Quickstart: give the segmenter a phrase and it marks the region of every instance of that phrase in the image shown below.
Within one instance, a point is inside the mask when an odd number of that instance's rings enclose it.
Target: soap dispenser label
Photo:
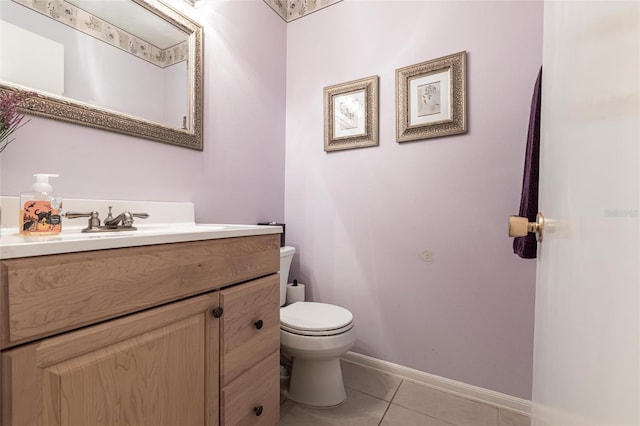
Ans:
[[[62,227],[60,214],[59,213],[59,208],[53,208],[51,201],[30,200],[23,205],[21,230],[24,234],[56,234],[60,232]],[[56,201],[56,207],[59,207],[58,203]]]

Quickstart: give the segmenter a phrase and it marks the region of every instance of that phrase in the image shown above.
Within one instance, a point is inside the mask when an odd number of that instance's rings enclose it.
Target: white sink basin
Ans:
[[[123,231],[125,232],[154,233],[154,232],[163,233],[183,233],[220,231],[228,227],[224,225],[204,224],[177,224],[158,225],[150,225],[136,224],[137,230],[135,231]],[[115,231],[118,232],[123,232],[121,231]]]
[[[121,236],[123,237],[148,235],[187,234],[209,232],[224,230],[229,227],[224,225],[202,224],[184,224],[180,223],[147,225],[135,223],[136,230],[129,230],[125,229],[110,231],[82,232],[82,228],[64,229],[60,235],[63,237],[74,238],[95,238],[116,237]]]

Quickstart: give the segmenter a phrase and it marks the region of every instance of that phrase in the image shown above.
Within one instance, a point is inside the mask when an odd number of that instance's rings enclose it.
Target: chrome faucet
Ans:
[[[134,217],[145,219],[149,217],[149,214],[145,213],[133,213],[126,211],[115,217],[113,217],[111,210],[112,210],[112,206],[108,206],[109,211],[107,217],[104,221],[104,225],[108,227],[115,227],[120,226],[120,223],[122,223],[121,227],[122,226],[126,228],[131,228],[134,221]]]
[[[134,217],[145,219],[149,217],[149,213],[133,213],[126,211],[115,217],[111,214],[112,206],[108,206],[108,214],[104,221],[104,225],[100,224],[99,214],[96,210],[88,213],[72,212],[65,213],[65,218],[73,219],[83,217],[88,217],[89,220],[87,228],[82,229],[82,232],[99,232],[125,230],[136,230],[137,228],[133,227]]]

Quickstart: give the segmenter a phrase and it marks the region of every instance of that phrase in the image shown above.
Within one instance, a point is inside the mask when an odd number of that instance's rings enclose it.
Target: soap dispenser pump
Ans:
[[[49,182],[49,177],[59,177],[59,174],[34,174],[35,181],[32,185],[32,191],[27,193],[22,193],[20,199],[20,218],[19,223],[20,229],[20,233],[24,235],[54,235],[60,233],[62,229],[60,210],[62,206],[61,199],[53,195],[53,189]]]

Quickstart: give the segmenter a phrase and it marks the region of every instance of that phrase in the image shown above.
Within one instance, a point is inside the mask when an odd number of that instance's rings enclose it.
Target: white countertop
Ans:
[[[165,225],[161,224],[148,225],[136,224],[137,230],[93,233],[81,233],[82,227],[64,228],[60,234],[53,236],[35,237],[37,236],[19,236],[17,228],[10,228],[2,229],[0,236],[0,259],[6,259],[97,250],[204,240],[268,234],[279,234],[283,229],[279,226],[196,224],[187,223],[183,224],[170,223]]]
[[[64,199],[63,204],[64,211],[78,211],[83,212],[98,211],[101,219],[107,216],[107,206],[112,206],[114,216],[124,211],[149,213],[149,219],[136,219],[134,225],[138,230],[88,233],[81,233],[82,229],[87,226],[88,218],[71,219],[63,218],[63,228],[61,234],[49,236],[25,236],[18,234],[19,198],[14,196],[0,196],[1,215],[0,220],[0,259],[8,259],[35,256],[162,244],[280,233],[283,229],[279,226],[224,224],[195,224],[194,204],[187,202],[165,202],[117,200]]]

